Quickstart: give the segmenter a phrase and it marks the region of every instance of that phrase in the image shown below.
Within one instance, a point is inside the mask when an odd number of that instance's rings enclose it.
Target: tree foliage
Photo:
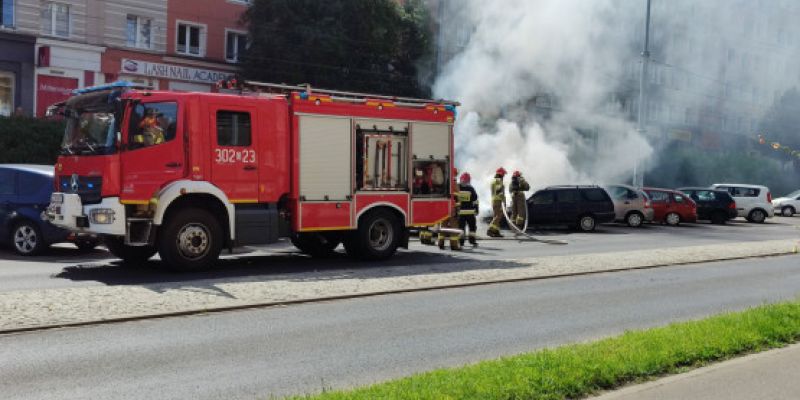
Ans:
[[[244,78],[263,81],[293,84],[308,83],[319,87],[400,95],[427,95],[426,85],[418,79],[420,69],[430,64],[431,47],[429,15],[421,0],[406,0],[402,5],[396,0],[345,0],[331,1],[309,0],[256,0],[242,18],[249,28],[251,44],[242,61]]]
[[[64,123],[60,121],[22,117],[16,117],[8,118],[0,117],[0,163],[22,163],[45,164],[54,164],[57,158],[64,130]]]

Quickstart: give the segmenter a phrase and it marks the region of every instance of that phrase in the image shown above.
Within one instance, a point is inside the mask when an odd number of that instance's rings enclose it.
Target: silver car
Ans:
[[[649,198],[643,191],[632,186],[618,184],[616,185],[609,185],[605,187],[611,198],[614,204],[616,217],[616,221],[625,223],[632,227],[639,227],[645,222],[651,222],[654,217],[654,210]]]

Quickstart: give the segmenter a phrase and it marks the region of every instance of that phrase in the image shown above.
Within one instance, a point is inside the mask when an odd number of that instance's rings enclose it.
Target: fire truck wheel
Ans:
[[[124,244],[124,239],[120,237],[109,236],[103,238],[103,243],[112,255],[122,260],[124,264],[143,264],[156,253],[156,248],[153,246],[130,246]]]
[[[358,257],[364,260],[378,260],[385,259],[393,255],[399,245],[401,237],[401,229],[400,224],[394,214],[386,210],[379,209],[368,213],[361,219],[355,237],[355,241]]]
[[[171,215],[160,233],[158,243],[158,251],[164,265],[168,269],[179,271],[189,271],[211,268],[218,258],[223,246],[223,230],[217,218],[208,211],[198,208],[188,208]]]
[[[334,254],[334,250],[341,242],[339,235],[334,233],[301,233],[295,234],[290,237],[291,242],[302,252],[311,256],[321,258],[328,257]]]

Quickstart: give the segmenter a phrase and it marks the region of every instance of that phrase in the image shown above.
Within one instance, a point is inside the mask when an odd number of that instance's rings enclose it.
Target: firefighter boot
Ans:
[[[463,247],[465,243],[465,239],[462,235],[459,239],[459,243],[460,247],[464,248]]]
[[[490,227],[487,231],[487,235],[490,237],[500,238],[504,236],[501,234],[499,229],[495,227]]]
[[[477,247],[478,245],[476,238],[474,234],[470,234],[469,237],[469,242],[473,247]]]
[[[461,250],[460,239],[456,238],[450,238],[450,249],[453,250]]]
[[[445,249],[445,239],[443,235],[440,235],[438,238],[438,247],[443,250]]]

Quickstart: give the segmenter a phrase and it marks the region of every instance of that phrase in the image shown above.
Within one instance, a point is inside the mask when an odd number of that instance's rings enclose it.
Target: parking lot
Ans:
[[[775,217],[762,224],[754,224],[738,219],[724,225],[714,225],[706,223],[685,224],[675,227],[653,224],[632,228],[618,224],[601,225],[594,233],[581,233],[564,229],[534,230],[530,232],[535,237],[565,241],[567,245],[555,245],[538,242],[506,232],[506,238],[494,240],[481,240],[478,248],[474,249],[467,245],[465,250],[457,252],[422,245],[413,239],[409,251],[401,251],[392,259],[378,263],[365,263],[354,261],[345,256],[341,248],[335,257],[328,259],[313,259],[299,253],[292,245],[285,241],[269,246],[239,249],[232,255],[225,255],[217,268],[209,271],[179,274],[161,271],[153,267],[159,262],[157,258],[144,265],[133,267],[123,266],[101,247],[87,253],[79,251],[69,244],[56,245],[45,255],[37,257],[18,257],[6,249],[0,250],[0,292],[40,289],[102,285],[137,285],[164,282],[175,282],[211,279],[257,279],[262,275],[266,280],[270,275],[323,270],[352,269],[393,266],[448,264],[467,260],[499,261],[534,257],[614,252],[731,243],[741,243],[796,238],[800,241],[800,217]]]

